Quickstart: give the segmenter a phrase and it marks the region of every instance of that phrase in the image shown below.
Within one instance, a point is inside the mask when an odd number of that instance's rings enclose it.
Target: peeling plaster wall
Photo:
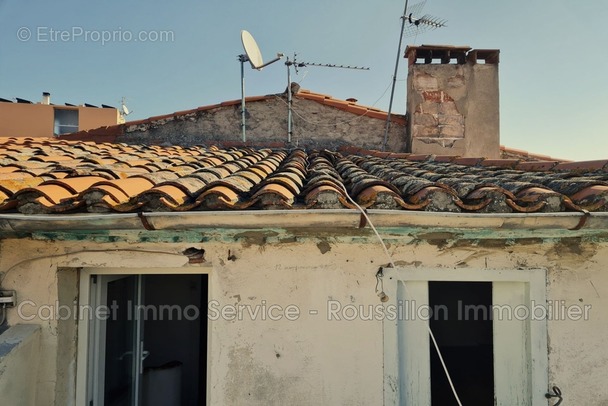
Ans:
[[[0,335],[0,400],[3,405],[18,406],[37,406],[35,389],[38,378],[37,361],[40,355],[40,328],[35,325],[20,325],[12,327]]]
[[[475,64],[410,64],[408,75],[408,91],[407,108],[410,121],[409,131],[412,152],[418,154],[459,155],[466,157],[477,157],[498,158],[500,153],[499,128],[499,105],[498,64]]]
[[[335,149],[342,145],[353,145],[370,149],[381,149],[384,135],[385,120],[347,112],[309,100],[293,98],[293,126],[292,145],[309,148],[328,148]],[[183,146],[242,140],[240,103],[178,117],[173,117],[149,123],[126,127],[125,134],[120,138],[121,142],[131,143],[158,144],[168,143]],[[288,111],[286,97],[277,96],[275,99],[250,102],[245,105],[248,113],[247,124],[247,141],[253,143],[264,142],[287,143],[287,121]],[[393,151],[405,151],[405,126],[393,122],[389,134],[387,148]]]
[[[116,235],[113,244],[84,241],[3,240],[1,245],[0,268],[3,288],[17,290],[19,299],[46,304],[69,300],[72,277],[58,276],[57,269],[76,275],[76,267],[122,267],[127,274],[130,267],[202,267],[209,275],[209,300],[216,301],[218,308],[236,305],[295,305],[301,310],[297,321],[254,320],[246,313],[241,321],[220,319],[210,322],[208,379],[211,405],[351,404],[356,405],[382,404],[383,349],[382,322],[377,320],[328,320],[328,308],[331,304],[364,306],[380,304],[375,289],[377,267],[388,264],[383,252],[369,231],[276,230],[236,232],[202,243],[203,236],[193,232],[180,243],[139,242],[137,236]],[[566,398],[577,404],[603,404],[608,402],[605,341],[608,333],[608,274],[608,242],[589,236],[542,239],[539,232],[526,232],[507,238],[485,229],[464,236],[455,230],[436,232],[425,229],[381,229],[397,266],[417,268],[443,268],[458,273],[470,269],[503,270],[547,268],[547,295],[549,300],[563,300],[566,305],[591,305],[590,320],[571,321],[559,320],[549,322],[549,384],[560,386]],[[24,321],[13,308],[9,313],[9,323],[38,323],[42,325],[40,367],[38,390],[39,405],[70,405],[66,380],[56,380],[56,376],[73,374],[73,363],[58,362],[58,352],[65,358],[75,354],[74,343],[63,338],[58,322],[35,319]],[[190,247],[205,248],[205,264],[189,265],[181,252]]]

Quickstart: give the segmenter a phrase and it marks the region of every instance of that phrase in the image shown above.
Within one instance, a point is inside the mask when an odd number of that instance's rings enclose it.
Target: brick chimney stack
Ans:
[[[469,47],[424,45],[420,46],[409,46],[404,54],[408,60],[407,99],[408,129],[408,150],[416,154],[457,155],[465,157],[479,157],[498,158],[500,154],[499,127],[499,97],[498,74],[499,50],[474,50]]]

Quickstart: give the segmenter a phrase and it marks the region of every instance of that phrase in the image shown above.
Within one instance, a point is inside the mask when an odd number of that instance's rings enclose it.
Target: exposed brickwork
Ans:
[[[423,46],[421,47],[409,47],[406,53],[409,59],[407,107],[410,118],[408,135],[411,152],[425,154],[472,156],[499,157],[498,75],[497,57],[489,53],[497,63],[476,64],[478,54],[473,58],[466,59],[467,52],[475,52],[466,47]],[[442,63],[430,63],[437,59]],[[423,63],[417,63],[422,57]]]

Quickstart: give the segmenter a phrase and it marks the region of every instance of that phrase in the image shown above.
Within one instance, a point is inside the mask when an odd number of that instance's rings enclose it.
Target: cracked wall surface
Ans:
[[[467,64],[414,64],[409,67],[407,107],[410,121],[409,128],[409,141],[411,145],[411,152],[423,154],[452,155],[499,158],[499,111],[498,64]]]
[[[36,238],[3,241],[0,245],[0,273],[4,289],[16,289],[20,303],[28,299],[40,306],[62,304],[73,306],[78,270],[82,267],[116,267],[128,275],[131,268],[166,268],[175,274],[181,268],[201,267],[209,274],[209,298],[222,306],[274,304],[296,306],[301,311],[297,320],[263,320],[247,314],[241,319],[220,318],[209,322],[208,361],[208,392],[211,405],[255,404],[274,405],[297,404],[324,404],[375,405],[383,398],[383,328],[381,319],[374,317],[373,306],[381,305],[376,290],[376,273],[380,266],[387,266],[387,258],[369,228],[353,234],[352,230],[276,230],[271,234],[264,230],[236,231],[204,242],[204,235],[173,232],[183,239],[178,242],[140,241],[138,235],[118,231],[113,233],[114,242],[95,242],[93,235],[87,240],[49,238],[39,234]],[[570,306],[592,306],[587,320],[550,320],[547,324],[549,372],[549,385],[556,385],[577,404],[594,405],[608,403],[608,388],[605,384],[608,354],[604,339],[608,335],[607,290],[608,237],[599,231],[585,233],[563,230],[552,236],[540,231],[482,229],[470,231],[454,229],[392,228],[380,230],[396,265],[412,269],[445,269],[457,275],[472,270],[483,270],[491,274],[507,274],[512,270],[547,269],[547,299]],[[74,405],[74,382],[76,351],[73,321],[63,325],[53,317],[22,319],[14,307],[8,314],[10,324],[29,323],[41,325],[40,356],[35,360],[40,372],[37,385],[14,390],[37,391],[37,405]],[[205,263],[191,264],[181,253],[193,246],[205,249]],[[342,309],[362,309],[361,316],[351,320],[348,312],[330,313],[331,304],[339,304]],[[28,305],[23,308],[26,317],[35,313],[36,307]]]

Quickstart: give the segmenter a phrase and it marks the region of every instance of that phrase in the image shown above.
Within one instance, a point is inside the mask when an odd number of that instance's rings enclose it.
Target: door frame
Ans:
[[[81,313],[85,309],[89,309],[88,313],[78,315],[78,330],[76,372],[76,405],[88,405],[89,393],[89,388],[93,388],[93,382],[99,375],[89,374],[89,365],[92,361],[90,355],[92,348],[100,338],[99,332],[92,331],[91,326],[97,324],[90,320],[91,308],[91,275],[113,275],[120,276],[153,274],[158,275],[203,274],[208,275],[207,286],[207,301],[212,300],[211,294],[212,276],[211,267],[156,268],[101,268],[88,267],[79,269],[79,285],[78,308]],[[210,354],[211,346],[211,321],[207,319],[207,334],[206,347],[207,355],[206,376],[206,404],[210,405],[210,366],[211,358]],[[207,317],[206,308],[201,310],[201,317]]]
[[[88,363],[94,363],[94,367],[89,375],[88,388],[92,393],[91,397],[95,400],[94,404],[103,404],[103,397],[105,393],[105,388],[106,382],[101,378],[105,376],[106,363],[102,361],[106,359],[106,346],[107,340],[101,340],[101,337],[105,337],[107,333],[107,320],[89,320],[89,332],[94,332],[93,342],[88,343],[94,347],[89,347],[88,358]],[[97,288],[93,290],[95,297],[92,304],[96,307],[104,306],[107,310],[109,303],[107,302],[108,286],[109,283],[122,279],[132,277],[136,277],[135,298],[135,306],[141,305],[142,295],[142,281],[141,274],[97,274],[98,278],[97,283]],[[138,312],[134,312],[135,331],[134,332],[131,364],[133,373],[132,382],[134,401],[135,399],[137,405],[141,396],[140,383],[141,385],[141,353],[142,327],[139,317]]]
[[[427,328],[428,322],[424,315],[418,316],[414,310],[428,305],[428,281],[474,282],[492,282],[492,304],[515,307],[522,305],[528,306],[532,303],[546,304],[546,269],[501,270],[465,269],[466,270],[403,268],[392,268],[383,268],[383,289],[389,298],[384,304],[388,315],[396,313],[396,317],[385,318],[383,322],[384,340],[384,393],[386,405],[411,404],[430,405],[430,340]],[[493,324],[494,348],[494,376],[497,405],[537,405],[547,401],[544,397],[548,384],[547,320],[495,320]],[[497,368],[496,359],[504,361],[503,368]],[[497,387],[496,382],[506,382],[506,385]],[[525,357],[511,356],[517,351]]]

